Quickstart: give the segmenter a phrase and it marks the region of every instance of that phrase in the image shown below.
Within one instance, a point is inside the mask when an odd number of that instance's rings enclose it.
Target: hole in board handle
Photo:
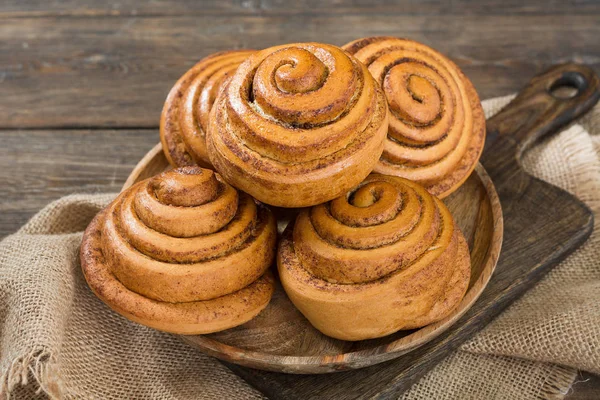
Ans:
[[[553,97],[560,100],[564,100],[573,98],[580,94],[587,86],[587,82],[584,76],[577,72],[570,71],[564,73],[561,77],[551,84],[548,90]]]

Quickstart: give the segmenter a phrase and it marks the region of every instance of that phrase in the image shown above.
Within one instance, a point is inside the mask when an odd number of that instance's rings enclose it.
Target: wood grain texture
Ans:
[[[84,16],[88,17],[111,16],[161,16],[209,14],[261,14],[265,15],[283,14],[304,15],[327,12],[340,15],[353,14],[376,14],[380,13],[409,15],[519,15],[526,14],[543,15],[582,14],[597,11],[596,0],[558,0],[527,2],[519,0],[489,0],[485,1],[467,0],[455,0],[451,2],[424,1],[418,0],[401,1],[387,0],[380,1],[362,0],[349,2],[345,1],[337,1],[299,0],[292,2],[285,0],[205,0],[201,2],[193,0],[157,0],[150,2],[139,0],[124,0],[117,3],[107,3],[94,0],[63,0],[57,1],[31,0],[26,2],[19,0],[5,0],[0,7],[0,17],[64,16]]]
[[[0,238],[14,232],[46,204],[68,194],[76,193],[118,192],[124,181],[136,163],[158,140],[158,130],[57,130],[34,131],[0,130],[0,187],[2,191],[0,198]]]
[[[565,399],[566,400],[597,400],[600,396],[600,376],[585,372],[580,371],[577,376],[574,383],[567,393]]]
[[[493,15],[461,15],[450,18],[446,15],[396,15],[383,12],[375,16],[361,13],[338,15],[332,14],[220,15],[200,14],[196,16],[71,18],[53,16],[30,18],[3,18],[0,27],[0,79],[3,95],[0,99],[0,127],[157,127],[164,100],[175,81],[199,59],[213,52],[237,48],[262,48],[281,43],[304,41],[323,41],[341,45],[359,37],[382,35],[403,36],[428,44],[446,54],[456,62],[473,82],[482,99],[518,90],[521,76],[531,76],[552,64],[569,60],[588,63],[600,71],[600,49],[598,15],[514,15],[509,18]]]

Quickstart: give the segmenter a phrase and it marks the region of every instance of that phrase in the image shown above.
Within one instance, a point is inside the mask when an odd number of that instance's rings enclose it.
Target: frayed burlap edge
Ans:
[[[544,400],[561,400],[568,394],[571,389],[577,375],[577,370],[570,368],[556,365],[554,371],[550,374],[548,376],[546,381],[540,389],[538,398]]]
[[[50,399],[59,399],[64,398],[65,393],[58,369],[54,360],[53,354],[43,346],[36,346],[26,353],[15,357],[6,370],[0,376],[0,399],[10,399],[11,393],[18,386],[26,386],[32,383],[37,386],[36,394],[45,393]]]

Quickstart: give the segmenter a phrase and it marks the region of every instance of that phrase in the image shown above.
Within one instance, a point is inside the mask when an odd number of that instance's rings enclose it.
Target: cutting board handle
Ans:
[[[522,153],[530,147],[534,142],[568,124],[593,107],[600,98],[600,81],[594,70],[587,66],[574,63],[568,63],[554,66],[533,78],[529,83],[509,104],[493,117],[487,121],[487,129],[486,152],[493,152],[494,145],[500,137],[510,141],[515,147],[515,154],[518,161],[521,157]],[[568,87],[575,93],[570,96],[565,96],[564,92]]]

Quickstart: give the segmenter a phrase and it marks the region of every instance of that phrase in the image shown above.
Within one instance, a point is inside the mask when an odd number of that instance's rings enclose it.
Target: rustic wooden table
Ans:
[[[390,35],[411,38],[428,44],[447,54],[459,64],[474,83],[482,98],[504,95],[516,91],[532,76],[551,64],[572,60],[588,64],[600,72],[600,2],[593,0],[524,0],[369,1],[261,0],[160,1],[122,0],[113,4],[96,0],[2,0],[0,8],[0,238],[12,233],[45,204],[66,194],[78,192],[116,192],[138,160],[158,141],[158,122],[163,101],[175,80],[199,59],[215,51],[234,48],[261,48],[280,43],[300,41],[322,41],[340,45],[361,36]],[[569,394],[568,399],[600,399],[600,378],[583,372]]]

